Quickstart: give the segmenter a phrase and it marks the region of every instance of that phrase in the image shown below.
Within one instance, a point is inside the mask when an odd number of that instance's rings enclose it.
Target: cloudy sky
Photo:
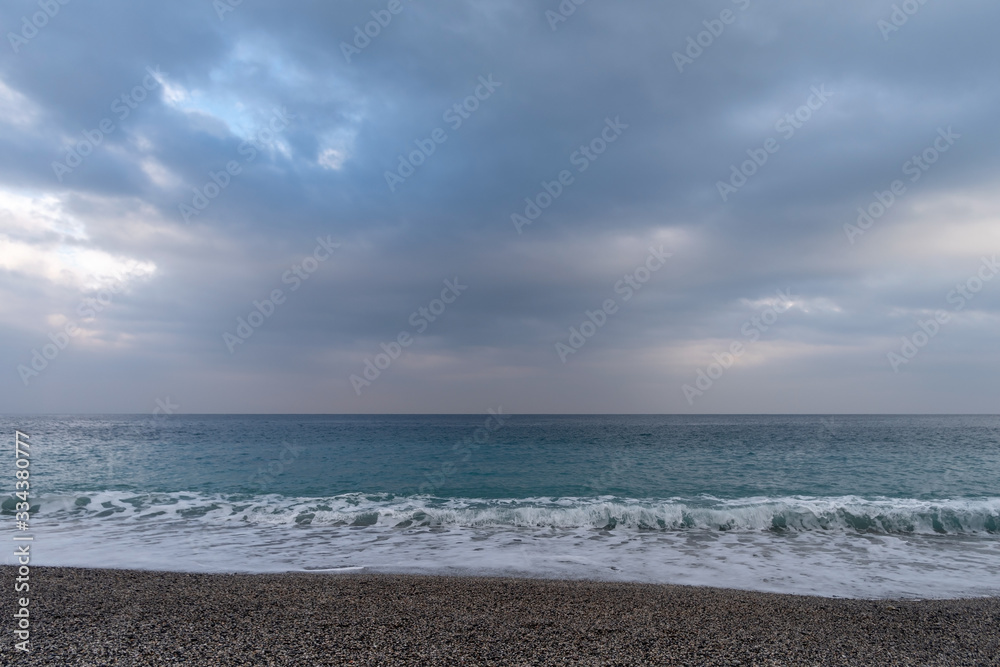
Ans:
[[[994,1],[766,0],[522,2],[500,0],[304,2],[197,0],[157,3],[12,0],[0,7],[0,323],[3,412],[199,412],[482,412],[500,405],[508,413],[996,412],[1000,283],[995,259],[1000,247],[1000,48],[995,37],[1000,8]]]

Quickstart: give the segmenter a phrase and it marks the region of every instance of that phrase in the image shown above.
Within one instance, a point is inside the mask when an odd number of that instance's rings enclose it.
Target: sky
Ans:
[[[481,413],[500,408],[507,413],[994,413],[999,392],[1000,252],[999,5],[989,0],[613,1],[399,0],[304,2],[197,0],[157,3],[14,0],[0,6],[0,413]]]

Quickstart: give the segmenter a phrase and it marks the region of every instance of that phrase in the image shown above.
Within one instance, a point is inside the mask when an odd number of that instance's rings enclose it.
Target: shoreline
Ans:
[[[833,598],[660,584],[484,577],[349,573],[214,574],[52,567],[31,567],[31,654],[18,653],[9,664],[196,665],[269,665],[408,664],[728,664],[743,663],[1000,665],[1000,597],[937,600]],[[13,566],[3,566],[2,617],[10,619],[14,611]]]

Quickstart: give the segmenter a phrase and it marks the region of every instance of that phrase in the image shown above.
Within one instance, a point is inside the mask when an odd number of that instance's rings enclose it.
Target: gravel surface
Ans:
[[[31,567],[31,654],[12,650],[14,568],[3,567],[2,616],[5,624],[0,662],[5,665],[192,665],[771,665],[775,664],[848,665],[1000,665],[1000,598],[935,601],[874,601],[834,599],[679,586],[573,581],[354,574],[221,575]]]

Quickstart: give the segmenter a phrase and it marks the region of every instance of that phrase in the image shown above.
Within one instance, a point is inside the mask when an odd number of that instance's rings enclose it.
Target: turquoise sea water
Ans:
[[[496,411],[478,416],[33,416],[0,418],[12,442],[15,428],[30,434],[36,556],[39,563],[209,571],[366,570],[580,577],[704,584],[827,595],[929,597],[1000,594],[1000,416],[508,416]]]

